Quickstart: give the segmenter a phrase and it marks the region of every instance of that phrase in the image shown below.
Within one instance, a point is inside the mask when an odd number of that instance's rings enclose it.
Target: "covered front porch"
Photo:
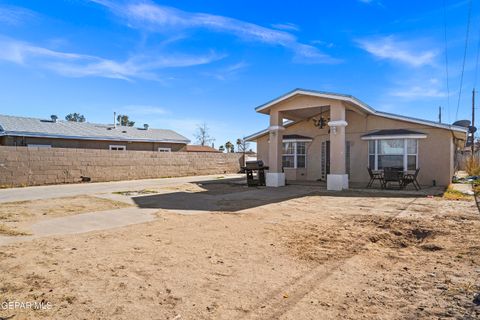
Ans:
[[[267,186],[276,187],[284,186],[286,180],[307,180],[307,172],[317,172],[318,180],[323,180],[328,190],[343,190],[349,188],[349,179],[348,170],[349,156],[347,147],[346,132],[347,120],[346,111],[355,109],[341,101],[330,99],[317,99],[316,105],[282,105],[269,109],[270,123],[268,131],[269,136],[268,151],[268,164],[270,168],[266,175]],[[285,126],[303,121],[309,128],[308,135],[294,134],[284,134]],[[312,145],[313,140],[322,135],[320,144]]]

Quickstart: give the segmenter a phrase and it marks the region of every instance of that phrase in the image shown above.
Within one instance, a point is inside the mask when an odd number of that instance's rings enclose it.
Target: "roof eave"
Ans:
[[[389,135],[377,135],[363,136],[362,135],[361,140],[372,140],[391,139],[423,139],[427,138],[427,134],[391,134]]]
[[[468,132],[467,128],[444,124],[416,118],[409,117],[378,111],[372,107],[355,97],[350,95],[338,94],[298,88],[255,108],[256,112],[260,112],[274,105],[295,95],[300,94],[342,100],[355,104],[371,114],[383,117],[414,123],[426,125],[432,127],[436,127],[464,133]],[[248,136],[253,137],[259,133]]]
[[[21,132],[10,131],[6,132],[0,132],[0,135],[7,136],[15,136],[36,137],[58,139],[66,139],[87,140],[110,141],[135,142],[148,142],[169,143],[173,143],[186,144],[190,143],[190,140],[162,139],[149,139],[133,138],[111,137],[106,137],[84,136],[77,136],[57,135],[36,133],[26,132]]]

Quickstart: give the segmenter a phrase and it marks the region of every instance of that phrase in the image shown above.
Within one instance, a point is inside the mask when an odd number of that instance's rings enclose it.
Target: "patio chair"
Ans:
[[[399,190],[400,189],[402,189],[404,185],[403,182],[403,172],[401,169],[397,168],[390,167],[386,167],[382,169],[384,170],[383,178],[383,182],[384,188],[387,188],[388,184],[392,182],[398,183]]]
[[[413,185],[417,191],[421,189],[421,188],[417,180],[417,177],[420,169],[419,168],[415,170],[415,173],[405,174],[402,179],[403,187],[405,187],[409,184],[413,184]]]
[[[376,179],[377,180],[378,180],[382,189],[384,185],[382,172],[381,174],[380,172],[375,173],[370,169],[372,168],[367,167],[368,172],[370,177],[370,180],[366,187],[367,188],[373,187],[372,186]]]

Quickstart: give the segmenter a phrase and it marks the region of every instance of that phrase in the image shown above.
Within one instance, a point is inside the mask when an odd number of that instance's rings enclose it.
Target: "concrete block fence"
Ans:
[[[162,152],[140,151],[118,151],[87,149],[38,148],[0,146],[0,187],[11,187],[71,183],[81,182],[81,176],[90,177],[92,182],[129,180],[155,178],[234,173],[240,170],[241,155],[228,153]]]

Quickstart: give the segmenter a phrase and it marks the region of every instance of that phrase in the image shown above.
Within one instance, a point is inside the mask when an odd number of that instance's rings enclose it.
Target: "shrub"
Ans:
[[[476,176],[480,175],[480,162],[478,157],[476,156],[472,157],[467,157],[464,161],[464,165],[466,173],[471,176]]]

